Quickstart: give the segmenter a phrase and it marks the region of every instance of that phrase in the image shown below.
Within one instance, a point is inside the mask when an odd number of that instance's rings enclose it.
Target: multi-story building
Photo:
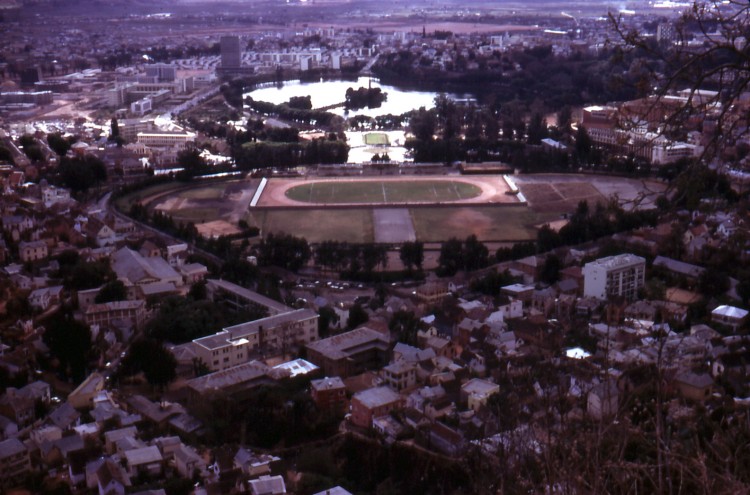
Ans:
[[[189,143],[192,143],[195,139],[194,134],[186,132],[139,132],[136,138],[138,142],[150,147],[163,147],[176,148],[182,150],[187,148]]]
[[[401,395],[386,386],[382,386],[362,391],[354,395],[351,402],[351,420],[353,424],[365,428],[371,428],[373,419],[387,414],[403,406],[403,399]]]
[[[347,408],[346,388],[340,377],[327,377],[320,379],[311,381],[311,395],[319,410],[325,415],[332,417],[343,416]]]
[[[145,72],[147,77],[154,77],[160,82],[164,81],[168,82],[171,81],[175,81],[177,73],[176,65],[160,63],[158,64],[145,65]]]
[[[251,311],[259,309],[264,309],[271,316],[291,312],[291,308],[281,303],[245,288],[227,281],[215,279],[209,279],[206,286],[208,298],[215,302],[225,304],[229,309],[240,311]]]
[[[311,343],[307,345],[308,359],[315,364],[323,369],[326,375],[333,376],[348,377],[370,369],[379,368],[388,362],[391,346],[390,340],[388,336],[371,328],[363,327]]]
[[[212,372],[222,370],[245,363],[253,358],[253,351],[261,349],[265,352],[282,352],[290,349],[294,346],[307,344],[316,340],[318,336],[317,329],[318,315],[312,309],[299,309],[226,328],[216,334],[193,340],[193,350]]]
[[[240,40],[238,36],[222,36],[220,39],[221,68],[226,69],[235,69],[240,67],[241,63],[241,56],[242,54],[240,46]]]
[[[116,301],[99,304],[93,304],[87,307],[85,311],[85,320],[88,325],[98,325],[107,328],[116,321],[126,321],[136,328],[140,328],[146,316],[146,309],[145,301],[141,300],[133,301]]]
[[[10,439],[0,442],[0,486],[7,488],[23,481],[25,477],[31,470],[31,466],[29,452],[25,445],[17,439]]]
[[[639,289],[645,285],[645,267],[646,263],[644,258],[631,254],[623,254],[596,260],[585,265],[582,270],[584,277],[584,297],[593,297],[600,300],[605,300],[612,296],[621,296],[631,300],[635,298]]]
[[[398,392],[414,387],[416,384],[416,369],[414,365],[404,361],[396,361],[381,369],[381,376],[385,383],[394,390]]]
[[[48,254],[48,245],[43,241],[33,241],[27,242],[21,241],[19,244],[19,256],[22,262],[26,262],[40,260],[47,258]]]

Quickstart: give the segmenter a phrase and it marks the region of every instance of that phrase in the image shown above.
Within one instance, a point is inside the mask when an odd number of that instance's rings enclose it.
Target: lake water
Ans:
[[[310,96],[314,108],[319,108],[343,102],[347,88],[357,89],[361,87],[380,87],[387,95],[387,99],[380,107],[371,109],[367,108],[345,112],[344,107],[334,108],[330,112],[339,115],[350,117],[361,115],[372,117],[389,114],[398,115],[423,107],[428,109],[434,107],[434,99],[440,93],[424,91],[403,90],[390,85],[381,85],[376,78],[361,77],[356,81],[333,81],[305,82],[295,81],[287,82],[280,88],[275,86],[260,88],[246,94],[256,100],[279,104],[289,101],[290,97]],[[471,95],[446,93],[449,98],[456,100],[474,99]]]

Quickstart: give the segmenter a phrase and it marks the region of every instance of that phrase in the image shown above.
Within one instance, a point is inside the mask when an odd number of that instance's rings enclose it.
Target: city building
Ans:
[[[461,386],[461,399],[466,402],[468,407],[476,412],[481,406],[486,405],[487,401],[491,395],[499,393],[499,385],[484,379],[474,378]]]
[[[220,40],[221,64],[221,68],[226,69],[235,69],[241,67],[241,58],[242,54],[240,46],[240,40],[238,36],[222,36]]]
[[[345,414],[347,406],[346,388],[340,377],[327,377],[320,379],[311,381],[311,395],[318,408],[324,415],[332,417],[342,416]]]
[[[308,360],[321,367],[326,375],[333,376],[348,377],[370,369],[377,369],[388,362],[391,346],[389,336],[370,328],[362,327],[357,329],[311,343],[307,345],[308,355]]]
[[[253,351],[260,349],[267,351],[282,351],[287,350],[296,345],[303,345],[317,340],[317,325],[318,315],[311,309],[299,309],[225,328],[221,332],[194,340],[193,349],[198,357],[202,360],[211,371],[224,370],[247,362],[254,356]]]
[[[22,481],[31,470],[31,465],[29,452],[25,445],[17,439],[10,439],[0,442],[0,486],[5,488],[10,487]]]
[[[720,305],[711,312],[711,321],[731,328],[736,331],[738,328],[746,322],[749,311],[737,307],[726,305]]]
[[[614,296],[620,296],[630,300],[636,297],[639,289],[645,285],[645,272],[646,262],[644,258],[631,254],[623,254],[599,259],[585,265],[582,270],[584,278],[584,297],[591,297],[601,300]]]
[[[371,428],[373,419],[387,414],[402,407],[403,399],[401,395],[386,386],[382,386],[365,390],[354,395],[351,402],[351,422],[356,425],[365,428]]]

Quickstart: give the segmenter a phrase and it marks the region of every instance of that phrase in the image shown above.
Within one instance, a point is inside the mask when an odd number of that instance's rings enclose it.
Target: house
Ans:
[[[96,471],[97,486],[99,495],[124,495],[127,487],[131,486],[130,480],[126,473],[112,460],[106,459],[99,467]]]
[[[486,404],[490,396],[499,393],[499,385],[484,379],[474,378],[465,383],[461,387],[461,401],[466,403],[469,408],[475,411]]]
[[[124,451],[124,455],[128,473],[131,477],[143,474],[154,476],[161,474],[163,465],[163,457],[157,446],[153,445]]]
[[[48,247],[45,241],[22,241],[18,243],[19,258],[23,263],[46,259],[48,256]]]
[[[344,415],[347,409],[348,403],[346,395],[346,388],[340,377],[326,377],[324,378],[311,381],[311,392],[312,398],[320,412],[329,417],[339,417]]]
[[[208,270],[206,266],[199,263],[190,263],[186,264],[178,265],[178,272],[182,275],[184,283],[187,285],[191,285],[197,282],[204,280],[208,274]]]
[[[711,395],[714,382],[710,375],[705,373],[698,374],[691,372],[684,372],[675,376],[674,382],[681,396],[687,399],[702,402],[709,398]]]
[[[0,399],[0,414],[14,421],[17,425],[22,427],[31,424],[35,419],[35,401],[27,397],[18,394],[16,390],[11,388],[7,390],[5,394]]]
[[[71,455],[75,452],[81,452],[84,448],[84,439],[76,433],[62,437],[51,441],[43,441],[40,447],[40,452],[44,463],[49,466],[58,466],[70,460]]]
[[[112,430],[104,432],[105,450],[108,454],[114,454],[116,450],[116,443],[123,438],[135,438],[137,431],[136,427],[132,426]]]
[[[264,475],[269,475],[271,472],[271,467],[272,463],[280,461],[280,458],[267,454],[258,454],[254,453],[248,449],[240,447],[237,451],[234,457],[234,466],[245,474],[252,477],[256,477]]]
[[[417,436],[417,442],[427,449],[432,450],[451,457],[457,457],[463,454],[466,448],[466,441],[461,433],[440,422],[435,422],[427,425],[419,430]]]
[[[401,360],[390,364],[382,368],[380,372],[380,375],[386,385],[398,392],[414,387],[416,384],[416,371],[415,366],[405,361]]]
[[[726,305],[720,305],[711,312],[711,321],[731,328],[735,331],[746,322],[749,312],[746,310],[732,306]]]
[[[365,428],[371,428],[373,418],[387,414],[396,409],[402,407],[403,401],[402,397],[387,386],[381,386],[361,391],[353,396],[351,402],[351,422],[355,425]]]
[[[31,465],[29,452],[24,444],[17,439],[8,439],[0,442],[0,487],[7,488],[11,487],[23,481],[31,470]]]
[[[46,310],[51,306],[60,303],[63,286],[59,285],[57,286],[45,287],[36,289],[31,292],[28,297],[28,301],[32,308],[42,311]]]
[[[52,424],[64,430],[69,429],[78,424],[80,414],[70,403],[66,401],[48,415],[47,420]]]
[[[253,495],[281,495],[287,493],[285,484],[282,476],[261,476],[260,478],[249,481],[250,489],[250,493]]]
[[[181,443],[174,453],[175,468],[182,477],[190,479],[194,476],[195,472],[202,472],[206,467],[206,463],[200,455],[192,448]]]

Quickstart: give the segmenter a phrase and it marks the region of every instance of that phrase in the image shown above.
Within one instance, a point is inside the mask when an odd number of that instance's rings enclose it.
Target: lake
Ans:
[[[372,117],[389,114],[398,115],[423,107],[430,109],[434,106],[434,99],[439,93],[435,92],[406,90],[392,86],[380,84],[376,78],[361,77],[356,81],[330,80],[315,82],[308,82],[292,81],[284,83],[280,88],[273,86],[260,88],[245,94],[256,100],[279,104],[289,101],[291,97],[310,96],[314,108],[319,108],[343,102],[347,88],[357,89],[361,87],[378,87],[387,94],[387,99],[380,107],[371,109],[365,108],[346,112],[343,107],[335,108],[329,111],[340,116],[351,117],[362,115]],[[450,98],[456,100],[474,99],[472,95],[465,94],[445,93]]]

